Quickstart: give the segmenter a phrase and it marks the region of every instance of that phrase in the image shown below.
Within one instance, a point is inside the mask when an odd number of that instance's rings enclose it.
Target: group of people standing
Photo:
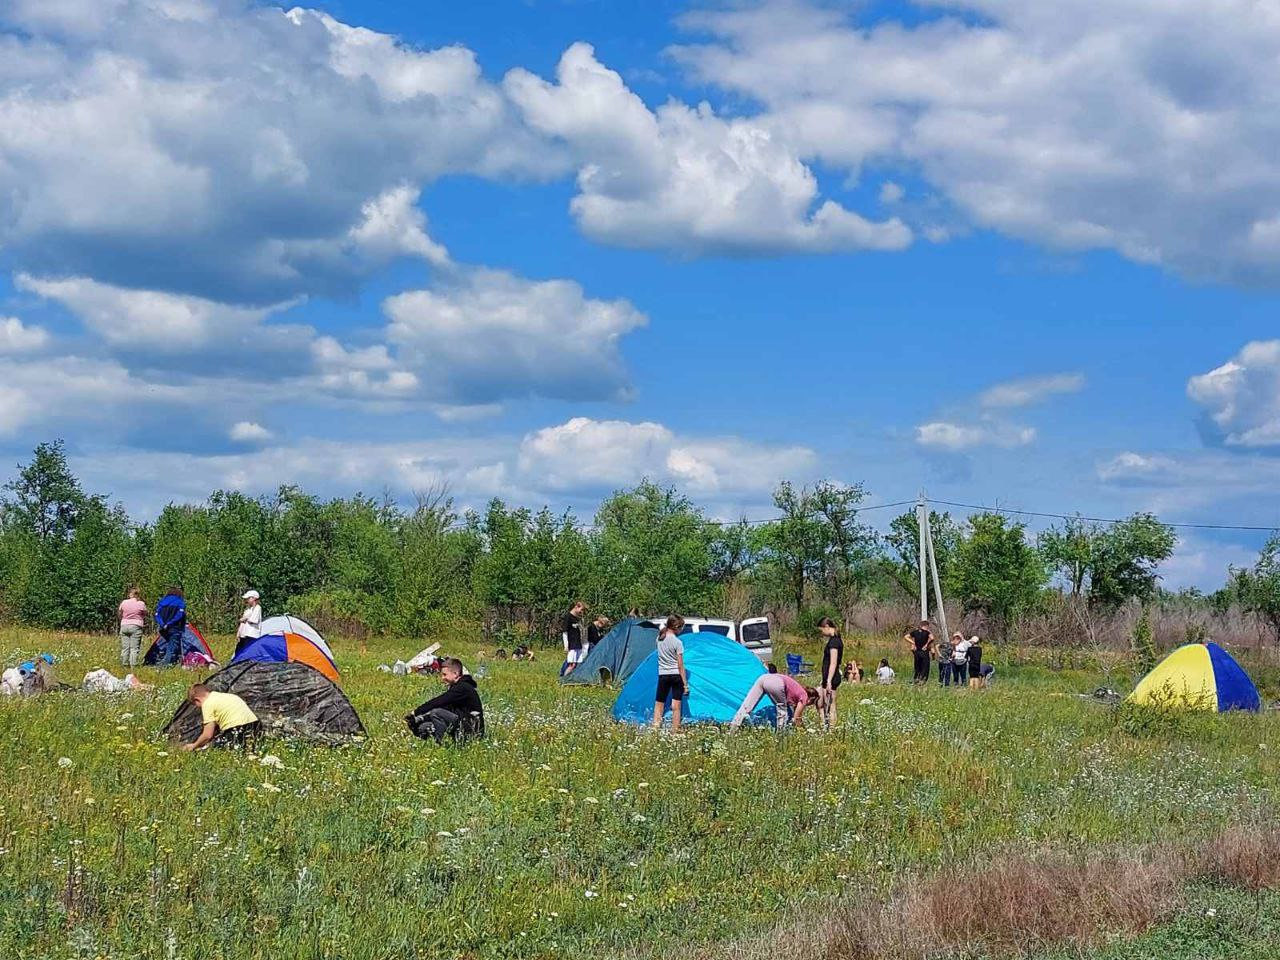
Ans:
[[[126,597],[118,606],[120,651],[120,662],[123,667],[132,669],[141,663],[141,647],[149,611],[138,587],[131,587]],[[175,641],[186,629],[187,613],[185,598],[181,587],[171,587],[157,604],[155,614],[157,630],[161,637]],[[263,614],[259,591],[250,588],[241,595],[246,605],[238,621],[236,654],[249,642],[259,637]]]
[[[928,620],[922,620],[918,627],[906,633],[903,638],[913,657],[914,683],[919,684],[929,683],[933,661],[938,663],[938,681],[941,686],[968,686],[972,688],[983,686],[995,670],[991,665],[983,663],[983,648],[980,638],[976,635],[966,639],[960,631],[954,632],[950,638],[937,639],[933,633]]]
[[[587,607],[583,601],[579,600],[574,602],[568,613],[562,618],[561,627],[562,640],[565,652],[565,659],[560,671],[561,676],[570,673],[585,660],[591,648],[603,638],[611,626],[611,621],[603,615],[598,615],[583,628]]]

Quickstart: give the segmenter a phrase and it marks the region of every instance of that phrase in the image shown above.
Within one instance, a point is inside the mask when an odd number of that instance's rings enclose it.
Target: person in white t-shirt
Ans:
[[[882,659],[876,673],[877,681],[882,684],[891,684],[895,681],[896,673],[889,664],[887,659]]]
[[[241,596],[248,603],[239,620],[236,651],[237,655],[243,647],[260,636],[260,625],[262,621],[262,610],[258,591],[250,589]]]
[[[973,641],[964,639],[962,634],[960,639],[955,643],[953,653],[953,683],[958,687],[966,686],[968,667],[968,651]]]

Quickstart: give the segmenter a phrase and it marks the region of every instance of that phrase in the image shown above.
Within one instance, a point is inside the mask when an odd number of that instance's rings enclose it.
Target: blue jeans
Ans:
[[[967,683],[967,676],[968,672],[967,663],[952,663],[952,682],[958,686],[965,686]]]
[[[951,685],[953,674],[953,666],[951,660],[939,660],[938,664],[939,680],[940,685],[947,686]]]

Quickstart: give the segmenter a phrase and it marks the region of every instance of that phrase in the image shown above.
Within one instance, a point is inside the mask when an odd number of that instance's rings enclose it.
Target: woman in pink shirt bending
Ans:
[[[799,725],[805,708],[809,705],[820,703],[817,689],[804,687],[788,675],[771,672],[758,678],[746,697],[730,725],[730,729],[737,729],[755,708],[763,696],[768,696],[775,704],[777,715],[777,729],[781,731],[786,727],[789,712],[793,724]]]
[[[127,598],[120,603],[119,608],[120,625],[119,629],[121,661],[122,666],[132,669],[138,664],[141,644],[148,607],[140,597],[140,592],[136,587],[130,589]]]

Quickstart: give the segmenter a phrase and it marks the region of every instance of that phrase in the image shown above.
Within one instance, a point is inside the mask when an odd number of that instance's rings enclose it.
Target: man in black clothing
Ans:
[[[915,684],[926,683],[929,678],[931,656],[935,641],[927,620],[922,620],[918,628],[911,631],[903,637],[913,655],[914,675]]]
[[[562,676],[572,672],[585,657],[582,618],[586,608],[584,603],[579,600],[574,603],[570,610],[562,620],[562,634],[566,655],[566,660],[561,672]]]
[[[600,642],[607,633],[610,627],[610,621],[604,615],[598,615],[591,623],[588,628],[587,635],[587,642],[584,653],[589,653],[590,649]]]
[[[441,677],[446,686],[444,692],[422,704],[404,718],[412,734],[423,739],[433,739],[440,744],[447,736],[455,740],[484,736],[484,721],[482,705],[474,678],[464,673],[462,663],[454,658],[447,658],[442,662]]]

